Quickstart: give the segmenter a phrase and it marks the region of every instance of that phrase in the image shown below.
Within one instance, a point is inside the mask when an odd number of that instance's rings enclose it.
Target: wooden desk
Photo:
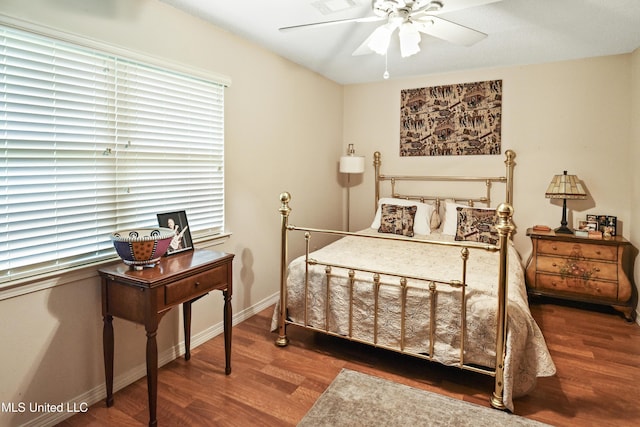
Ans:
[[[150,426],[156,425],[158,360],[156,336],[159,322],[169,310],[179,304],[183,304],[185,347],[185,359],[190,360],[191,304],[213,290],[221,290],[224,297],[225,374],[230,374],[232,368],[230,364],[232,319],[231,299],[232,293],[232,262],[234,255],[214,251],[197,250],[162,258],[158,265],[137,271],[122,263],[117,264],[98,270],[102,280],[102,299],[104,360],[107,395],[106,402],[108,407],[113,405],[113,385],[114,335],[112,322],[113,316],[128,320],[145,326],[147,338],[146,355]]]

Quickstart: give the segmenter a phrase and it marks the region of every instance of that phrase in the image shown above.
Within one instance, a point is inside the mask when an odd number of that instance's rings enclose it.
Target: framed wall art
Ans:
[[[400,156],[488,155],[501,153],[501,127],[502,79],[480,82],[448,85],[414,89],[401,90],[400,133]]]
[[[174,212],[157,214],[158,222],[160,226],[172,229],[176,233],[170,244],[167,255],[171,255],[177,253],[189,250],[193,250],[193,245],[188,224],[186,212],[184,211],[178,211]]]

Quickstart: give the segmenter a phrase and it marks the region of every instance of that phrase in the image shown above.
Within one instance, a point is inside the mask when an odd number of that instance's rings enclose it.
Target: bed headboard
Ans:
[[[505,155],[506,176],[416,176],[394,175],[385,175],[380,173],[381,163],[381,153],[377,151],[374,154],[375,186],[374,213],[377,209],[380,198],[381,183],[385,181],[390,181],[391,185],[391,197],[412,200],[423,201],[433,201],[438,207],[441,200],[448,199],[465,202],[472,206],[476,203],[483,203],[487,206],[491,206],[491,195],[492,183],[496,182],[505,183],[506,191],[504,202],[510,205],[513,205],[513,172],[515,164],[514,160],[516,155],[513,150],[506,150]],[[445,182],[485,182],[485,190],[484,194],[476,194],[468,196],[422,195],[401,194],[396,191],[396,184],[402,181]]]

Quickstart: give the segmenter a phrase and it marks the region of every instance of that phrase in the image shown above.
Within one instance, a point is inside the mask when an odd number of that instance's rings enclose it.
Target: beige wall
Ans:
[[[271,303],[279,288],[279,193],[286,190],[293,194],[293,215],[301,222],[339,228],[344,220],[334,212],[341,208],[343,192],[338,183],[337,160],[342,152],[342,87],[265,50],[154,0],[83,1],[77,0],[2,0],[0,13],[27,21],[230,77],[233,83],[226,91],[226,175],[226,228],[233,236],[219,249],[235,253],[233,308],[238,320]],[[99,282],[91,271],[88,278],[54,288],[0,301],[0,402],[32,402],[49,403],[94,401],[104,395],[102,359],[102,329]],[[114,323],[116,338],[116,386],[126,384],[144,375],[145,333],[143,327],[116,319]],[[220,333],[222,298],[217,292],[194,305],[193,331],[194,339]],[[177,356],[177,344],[183,341],[180,311],[174,310],[161,321],[158,339],[160,358],[165,361]],[[18,425],[41,414],[13,414],[0,412],[0,426]],[[312,199],[321,201],[315,205],[308,204]]]
[[[355,143],[357,152],[368,156],[365,175],[353,178],[351,229],[365,228],[372,218],[373,191],[371,153],[379,149],[383,154],[383,170],[428,173],[475,173],[494,166],[502,172],[502,156],[400,159],[398,155],[399,93],[404,88],[494,79],[504,79],[503,148],[517,151],[515,204],[518,229],[516,244],[526,258],[531,250],[524,230],[534,223],[558,224],[562,208],[543,197],[550,176],[566,169],[582,178],[592,197],[586,202],[569,202],[576,218],[591,212],[618,215],[625,236],[640,247],[640,227],[631,224],[640,212],[640,173],[632,169],[632,160],[640,158],[640,122],[634,119],[640,111],[640,53],[543,65],[465,72],[342,87],[260,48],[155,1],[3,0],[0,13],[228,76],[233,80],[226,93],[226,223],[233,235],[220,249],[235,253],[233,311],[241,318],[264,306],[278,290],[279,192],[286,190],[293,194],[292,223],[339,229],[345,218],[334,213],[342,208],[344,178],[338,174],[336,161],[348,143]],[[103,386],[99,282],[90,271],[88,278],[39,292],[0,301],[0,402],[76,402],[99,399]],[[144,328],[116,319],[116,384],[124,385],[144,374]],[[211,295],[194,306],[194,340],[219,332],[221,316],[209,307],[222,304],[220,295]],[[158,339],[162,361],[175,357],[182,338],[179,311],[175,309],[162,320]],[[1,414],[0,425],[18,425],[40,414]]]
[[[640,48],[635,50],[631,56],[631,91],[632,97],[631,116],[631,140],[629,154],[629,158],[631,163],[630,170],[630,186],[631,216],[633,223],[630,228],[630,238],[636,249],[636,255],[640,244],[640,208],[640,102]],[[635,266],[635,283],[640,292],[640,259],[636,259]],[[638,322],[640,322],[640,316],[638,316]]]
[[[425,175],[442,174],[480,174],[490,168],[497,174],[503,174],[503,156],[481,156],[399,158],[399,110],[401,89],[497,79],[503,79],[502,148],[516,150],[514,205],[517,230],[514,242],[526,262],[531,250],[530,240],[526,236],[526,229],[536,224],[547,224],[553,227],[559,226],[562,213],[561,203],[552,203],[543,195],[552,176],[566,170],[579,176],[590,195],[586,201],[568,201],[570,224],[591,212],[617,216],[623,235],[639,247],[638,230],[633,234],[631,191],[629,179],[632,175],[632,159],[638,159],[637,136],[638,124],[634,122],[636,137],[633,145],[631,111],[632,59],[629,54],[583,60],[517,67],[501,68],[435,75],[345,87],[344,143],[354,143],[359,152],[367,155],[364,183],[352,189],[352,224],[357,228],[366,227],[372,219],[373,171],[371,163],[372,153],[377,150],[382,152],[383,174],[418,173]],[[638,81],[637,52],[634,57],[636,86]],[[636,196],[635,211],[637,219],[638,208]]]

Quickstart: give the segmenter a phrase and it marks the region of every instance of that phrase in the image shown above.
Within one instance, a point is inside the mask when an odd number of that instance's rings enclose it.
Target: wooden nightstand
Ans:
[[[602,240],[577,237],[570,235],[536,231],[530,228],[526,233],[532,239],[533,250],[526,269],[526,279],[528,294],[536,296],[548,296],[584,302],[608,305],[623,313],[627,320],[633,321],[636,315],[635,308],[637,297],[634,286],[629,279],[628,271],[632,271],[631,246],[627,240],[620,236]]]

